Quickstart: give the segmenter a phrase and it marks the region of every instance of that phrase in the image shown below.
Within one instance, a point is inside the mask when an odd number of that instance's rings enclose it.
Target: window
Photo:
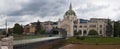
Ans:
[[[79,27],[82,28],[82,26]]]
[[[102,30],[100,30],[100,34],[102,34]]]
[[[100,25],[100,28],[102,28],[102,25]]]
[[[74,33],[77,33],[76,29],[75,31],[74,29]]]
[[[87,34],[87,31],[85,30],[82,32],[85,34]]]
[[[74,24],[77,24],[77,21],[74,21]]]
[[[77,32],[80,34],[82,34],[82,31],[80,30]]]
[[[76,24],[74,27],[77,28]]]

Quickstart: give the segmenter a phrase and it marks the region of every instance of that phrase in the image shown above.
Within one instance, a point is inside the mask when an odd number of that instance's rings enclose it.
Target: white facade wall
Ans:
[[[99,36],[107,37],[106,36],[106,28],[108,19],[101,19],[95,18],[97,19],[93,18],[92,18],[88,21],[90,22],[84,23],[80,23],[80,21],[79,19],[77,24],[74,25],[78,27],[73,29],[78,31],[77,32],[81,30],[82,34],[79,36],[88,36],[90,30],[96,30],[97,31]],[[112,24],[113,28],[114,26],[114,21]],[[84,33],[85,30],[87,33]],[[94,27],[91,27],[92,26]]]

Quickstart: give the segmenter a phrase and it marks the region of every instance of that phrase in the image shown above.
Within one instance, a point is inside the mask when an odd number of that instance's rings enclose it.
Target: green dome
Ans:
[[[76,16],[75,12],[73,10],[69,10],[64,14],[67,15],[72,15]]]

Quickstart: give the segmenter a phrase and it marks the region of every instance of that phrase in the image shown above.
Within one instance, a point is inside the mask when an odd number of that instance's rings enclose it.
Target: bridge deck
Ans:
[[[54,37],[46,37],[33,39],[21,40],[14,41],[14,45],[24,44],[37,42],[49,40],[61,38],[62,37],[56,36]]]

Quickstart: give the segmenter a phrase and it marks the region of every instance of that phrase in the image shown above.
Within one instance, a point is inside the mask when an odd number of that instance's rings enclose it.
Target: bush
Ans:
[[[85,37],[83,36],[79,38],[81,39],[79,40],[85,40]]]
[[[77,39],[80,40],[84,40],[86,38],[84,36],[80,37],[81,36],[73,36]]]
[[[53,30],[52,34],[58,34],[60,32],[57,30]]]
[[[90,33],[88,34],[93,36],[94,35],[98,35],[97,31],[95,30],[91,30],[88,32]]]

